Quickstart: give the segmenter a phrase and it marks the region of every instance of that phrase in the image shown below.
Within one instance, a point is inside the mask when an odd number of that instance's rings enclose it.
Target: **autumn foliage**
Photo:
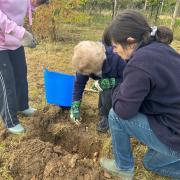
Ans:
[[[63,26],[69,24],[73,25],[74,24],[80,24],[89,21],[90,17],[86,14],[80,11],[79,10],[78,8],[82,5],[83,1],[81,0],[54,0],[53,2],[48,5],[44,5],[44,6],[38,8],[38,10],[34,13],[32,30],[35,35],[38,39],[39,40],[46,39],[54,41],[58,41],[63,39],[62,35],[63,33],[62,32],[64,31]]]

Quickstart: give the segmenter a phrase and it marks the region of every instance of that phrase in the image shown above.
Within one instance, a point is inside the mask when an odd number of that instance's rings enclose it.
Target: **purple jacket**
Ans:
[[[32,23],[32,9],[31,0],[0,0],[0,50],[5,50],[9,49],[10,50],[14,50],[20,47],[21,46],[20,41],[22,38],[24,34],[25,30],[23,27],[24,22],[24,18],[27,14],[29,17],[30,26]]]

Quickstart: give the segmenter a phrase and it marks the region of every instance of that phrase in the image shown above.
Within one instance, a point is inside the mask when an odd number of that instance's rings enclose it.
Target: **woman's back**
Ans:
[[[149,75],[149,79],[150,87],[149,92],[142,103],[140,110],[143,113],[147,114],[149,117],[149,122],[152,129],[162,142],[166,144],[170,144],[171,147],[176,146],[175,148],[180,150],[179,143],[180,145],[180,54],[173,49],[169,46],[162,43],[154,42],[137,50],[131,60],[128,64],[128,66],[132,66],[136,68],[139,73],[144,72]],[[142,86],[144,85],[141,81],[137,86]]]

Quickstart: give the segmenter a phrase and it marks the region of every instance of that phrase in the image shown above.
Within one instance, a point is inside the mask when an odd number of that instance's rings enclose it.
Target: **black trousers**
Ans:
[[[1,115],[5,125],[8,128],[12,127],[18,124],[19,122],[18,118],[17,117],[17,111],[21,111],[26,109],[29,107],[28,104],[28,93],[27,72],[27,68],[25,54],[24,49],[25,48],[21,47],[16,50],[8,50],[0,51],[0,115]]]
[[[100,116],[103,116],[108,117],[110,109],[111,109],[112,105],[112,90],[110,89],[111,90],[101,91],[99,94],[99,101],[98,105],[99,111]]]

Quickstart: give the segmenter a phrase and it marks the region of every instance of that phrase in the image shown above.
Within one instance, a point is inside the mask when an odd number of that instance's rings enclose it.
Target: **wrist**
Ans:
[[[73,101],[72,106],[73,107],[79,108],[81,104],[81,103],[80,99],[79,101]]]

